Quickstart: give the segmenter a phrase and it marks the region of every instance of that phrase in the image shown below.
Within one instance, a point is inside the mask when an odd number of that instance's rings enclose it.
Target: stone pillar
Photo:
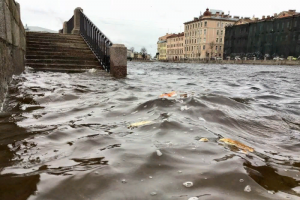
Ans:
[[[72,35],[73,34],[79,35],[80,33],[80,12],[83,12],[83,9],[79,7],[75,9],[74,12],[74,27],[72,31]]]
[[[127,48],[122,44],[113,44],[110,48],[110,72],[114,77],[119,78],[123,78],[127,76]]]
[[[67,22],[65,21],[63,25],[63,34],[67,34],[68,30],[67,29]]]

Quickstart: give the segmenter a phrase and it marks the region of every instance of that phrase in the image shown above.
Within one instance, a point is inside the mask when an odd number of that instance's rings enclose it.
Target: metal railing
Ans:
[[[80,33],[97,58],[100,63],[104,69],[108,72],[110,71],[110,54],[109,50],[113,43],[99,30],[83,12],[80,12]]]
[[[69,21],[67,23],[67,33],[70,34],[71,34],[72,31],[74,27],[74,14]]]

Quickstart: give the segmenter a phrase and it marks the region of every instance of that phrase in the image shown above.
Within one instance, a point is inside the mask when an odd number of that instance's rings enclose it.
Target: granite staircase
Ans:
[[[27,45],[26,50],[26,65],[36,70],[51,71],[75,72],[79,72],[94,68],[97,69],[103,69],[97,59],[93,53],[87,45],[81,36],[77,35],[54,33],[28,32],[27,31],[26,38]]]

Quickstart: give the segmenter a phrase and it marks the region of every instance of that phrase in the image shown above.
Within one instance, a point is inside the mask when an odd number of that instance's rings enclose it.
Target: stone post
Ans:
[[[83,9],[79,7],[75,9],[74,12],[74,27],[72,31],[72,34],[79,35],[80,33],[80,12],[83,12]]]
[[[67,34],[68,30],[67,29],[67,22],[65,21],[63,25],[63,34]]]
[[[122,44],[113,44],[110,48],[110,72],[114,77],[119,78],[123,78],[127,76],[127,48]]]

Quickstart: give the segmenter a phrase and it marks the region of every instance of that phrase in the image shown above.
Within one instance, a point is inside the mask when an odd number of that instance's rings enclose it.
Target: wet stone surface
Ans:
[[[77,74],[34,72],[28,69],[22,75],[14,77],[9,89],[9,94],[5,102],[5,108],[0,114],[0,199],[34,200],[45,199],[65,200],[82,199],[129,199],[174,200],[203,199],[207,200],[220,199],[240,200],[255,199],[300,199],[299,189],[300,177],[300,86],[300,68],[285,66],[263,66],[183,64],[159,63],[136,63],[128,62],[128,78],[117,80],[102,71],[93,71]],[[228,138],[237,141],[239,145],[232,145],[220,142],[220,138]],[[192,188],[184,186],[185,182],[193,182]],[[254,151],[243,151],[242,147],[248,147]],[[207,138],[206,142],[200,142],[201,138]]]

